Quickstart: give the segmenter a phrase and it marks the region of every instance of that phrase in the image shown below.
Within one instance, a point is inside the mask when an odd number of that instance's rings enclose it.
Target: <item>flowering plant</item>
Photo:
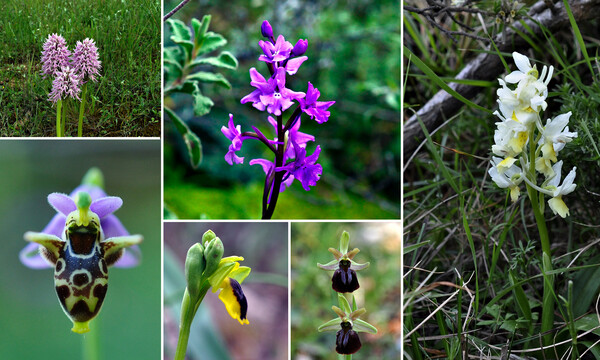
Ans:
[[[108,266],[127,267],[135,266],[139,262],[140,252],[137,245],[144,239],[141,235],[130,235],[118,219],[113,213],[120,208],[123,202],[119,197],[107,196],[103,189],[103,177],[101,171],[92,167],[84,177],[81,184],[70,195],[55,193],[48,195],[48,202],[58,212],[41,232],[27,232],[24,236],[25,240],[31,242],[20,252],[20,260],[27,266],[34,269],[54,267],[55,289],[62,307],[66,314],[73,322],[72,332],[84,333],[89,331],[89,322],[98,315],[108,288]]]
[[[87,90],[87,78],[97,83],[96,76],[100,76],[99,71],[101,67],[97,48],[93,39],[86,38],[83,42],[78,41],[73,52],[68,49],[65,39],[57,34],[50,34],[43,46],[42,57],[42,78],[49,76],[54,77],[48,100],[57,105],[57,137],[65,136],[65,112],[63,101],[72,98],[81,101],[78,128],[78,136],[82,137],[82,126]],[[83,86],[83,93],[81,99],[79,95]]]
[[[240,266],[239,262],[245,259],[239,256],[233,256],[223,257],[224,247],[220,238],[212,231],[208,230],[202,235],[202,241],[191,246],[187,254],[185,264],[185,274],[187,283],[182,302],[180,331],[174,360],[181,360],[185,358],[188,343],[191,324],[200,305],[209,289],[214,293],[220,290],[219,298],[225,306],[228,313],[242,325],[250,323],[247,317],[248,303],[242,289],[241,284],[251,272],[251,268],[246,266]]]
[[[346,359],[351,359],[351,355],[357,352],[362,346],[359,336],[357,332],[367,332],[373,334],[377,334],[377,330],[372,324],[357,318],[367,312],[365,308],[357,309],[356,302],[352,295],[352,309],[344,293],[352,293],[359,288],[358,279],[355,270],[360,270],[367,268],[370,263],[362,264],[358,264],[351,259],[358,253],[360,249],[356,248],[349,252],[349,233],[345,231],[341,234],[339,250],[332,248],[327,249],[335,256],[335,259],[325,265],[317,264],[318,267],[324,270],[335,270],[332,280],[332,289],[338,293],[338,302],[340,307],[332,306],[332,310],[339,316],[319,326],[318,331],[337,331],[336,338],[336,352],[346,356]]]
[[[241,99],[241,103],[250,103],[259,110],[275,116],[267,116],[268,123],[273,127],[275,135],[273,139],[269,139],[257,128],[252,125],[253,132],[242,132],[240,125],[235,125],[232,114],[229,115],[228,127],[222,126],[222,133],[232,142],[224,158],[230,165],[243,163],[244,158],[235,154],[240,151],[244,140],[253,139],[262,142],[274,155],[274,160],[260,159],[251,159],[249,165],[261,165],[266,176],[262,202],[262,219],[270,219],[275,209],[279,193],[284,191],[296,178],[305,190],[309,191],[311,186],[315,186],[322,173],[322,166],[316,162],[322,149],[318,145],[312,154],[307,155],[307,143],[315,140],[314,136],[299,131],[302,112],[320,124],[326,122],[331,114],[327,110],[336,101],[317,101],[321,93],[308,81],[307,92],[297,92],[286,88],[286,76],[296,74],[301,64],[309,58],[304,55],[308,46],[308,40],[299,39],[294,46],[280,34],[275,41],[272,28],[268,21],[263,21],[260,31],[267,41],[260,40],[259,45],[263,52],[258,59],[266,64],[270,74],[268,80],[254,68],[250,69],[251,86],[257,88]],[[295,103],[296,105],[288,120],[284,123],[282,113],[291,108]]]
[[[553,67],[543,66],[541,76],[526,56],[513,51],[513,58],[518,69],[499,81],[501,87],[497,90],[499,110],[493,113],[502,120],[497,123],[492,150],[494,155],[488,172],[492,179],[500,188],[509,189],[511,200],[516,203],[520,195],[520,187],[524,182],[532,206],[538,227],[543,253],[544,291],[542,325],[542,332],[546,332],[553,327],[554,298],[552,276],[544,274],[552,270],[550,243],[544,217],[544,195],[549,197],[548,204],[553,213],[564,218],[569,215],[569,210],[562,197],[572,192],[577,188],[574,182],[577,170],[574,166],[561,183],[562,166],[564,162],[558,160],[557,155],[573,138],[577,137],[577,132],[570,132],[567,124],[572,113],[568,112],[547,120],[544,126],[540,115],[547,107],[548,86],[553,73]],[[516,84],[515,89],[511,88],[506,84]],[[545,343],[549,342],[550,334],[545,337]],[[542,182],[538,184],[540,177]]]

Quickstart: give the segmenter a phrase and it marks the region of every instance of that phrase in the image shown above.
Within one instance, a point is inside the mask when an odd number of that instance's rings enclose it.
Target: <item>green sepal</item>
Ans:
[[[322,269],[325,270],[335,270],[339,268],[339,262],[335,259],[325,264],[323,264],[317,263],[317,266]]]
[[[340,238],[340,251],[342,254],[346,254],[348,252],[349,242],[349,234],[347,231],[343,231],[343,232]]]
[[[357,319],[353,321],[353,330],[357,332],[367,332],[372,334],[376,334],[377,333],[377,329],[372,325],[365,321],[360,319]]]
[[[351,268],[356,271],[362,270],[368,268],[370,264],[370,262],[368,262],[364,264],[360,264],[352,260],[350,260],[351,264]]]
[[[212,288],[212,292],[215,294],[223,280],[235,269],[233,268],[240,265],[235,262],[227,262],[220,265],[216,271],[209,277],[209,282]]]
[[[239,268],[229,273],[228,277],[235,279],[240,284],[247,278],[251,271],[251,268],[246,266],[240,266]]]
[[[86,185],[95,186],[104,189],[104,179],[102,171],[99,168],[95,167],[91,167],[86,173],[82,179],[81,185]]]
[[[199,65],[211,65],[224,68],[231,69],[236,69],[238,66],[238,62],[236,58],[230,53],[224,50],[218,57],[198,58],[193,61],[189,66],[192,67]]]
[[[319,326],[318,329],[319,332],[328,331],[336,331],[340,330],[340,325],[341,321],[340,318],[335,318]]]
[[[228,89],[231,89],[231,85],[227,79],[221,74],[208,72],[198,71],[191,75],[186,78],[186,82],[189,81],[193,81],[212,82],[216,83]]]
[[[353,314],[357,311],[357,307],[356,300],[354,294],[352,294],[352,308]],[[365,311],[366,313],[366,310]]]
[[[216,238],[216,235],[212,230],[208,230],[203,234],[202,239],[202,244],[207,247],[207,243],[211,241]]]
[[[227,41],[222,35],[211,32],[207,32],[203,37],[202,44],[201,48],[197,50],[196,57],[213,51],[220,47],[221,47],[227,44]]]
[[[210,277],[220,268],[222,256],[224,252],[224,248],[222,242],[219,237],[215,237],[213,240],[207,243],[205,248],[204,255],[206,262],[205,277]]]
[[[199,243],[195,243],[188,250],[185,262],[185,274],[187,285],[187,289],[192,299],[197,299],[199,295],[202,284],[205,280],[203,273],[206,267],[206,262],[204,256],[204,247]]]
[[[350,314],[352,311],[349,303],[345,296],[340,293],[338,293],[338,299],[340,307],[346,314]]]

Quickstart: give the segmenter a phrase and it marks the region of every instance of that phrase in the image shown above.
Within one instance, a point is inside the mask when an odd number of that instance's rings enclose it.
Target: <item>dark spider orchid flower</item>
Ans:
[[[334,255],[335,259],[326,264],[317,264],[321,269],[328,270],[335,270],[332,279],[332,289],[339,293],[348,293],[353,292],[360,287],[356,273],[356,271],[364,269],[368,267],[370,263],[360,264],[352,260],[356,254],[358,254],[360,250],[356,248],[351,251],[348,251],[349,241],[349,236],[348,232],[344,231],[340,239],[340,250],[329,248],[328,250]]]
[[[377,329],[372,325],[365,321],[357,318],[367,312],[364,308],[357,309],[354,303],[354,310],[351,310],[349,303],[342,294],[338,294],[338,299],[340,307],[332,306],[333,311],[339,316],[319,326],[318,332],[329,331],[337,331],[336,336],[336,352],[340,354],[347,355],[356,353],[362,347],[358,332],[367,332],[373,334],[377,334]]]

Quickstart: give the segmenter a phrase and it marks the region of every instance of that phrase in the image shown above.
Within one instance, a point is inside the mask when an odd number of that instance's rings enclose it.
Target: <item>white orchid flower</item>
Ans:
[[[554,70],[553,66],[548,67],[544,65],[542,71],[541,77],[537,78],[539,74],[535,65],[532,67],[528,58],[520,53],[513,52],[513,58],[519,70],[514,71],[505,77],[506,83],[518,84],[515,93],[520,102],[527,105],[537,112],[546,109],[547,105],[545,101],[548,95],[548,91],[547,86],[552,76]]]
[[[493,157],[492,162],[492,167],[488,171],[489,174],[498,187],[503,188],[509,188],[512,202],[516,202],[518,199],[520,194],[519,185],[523,180],[524,175],[522,171],[517,165],[511,164],[506,171],[502,172],[498,171],[498,167],[504,160],[498,157]]]
[[[548,202],[551,209],[556,216],[557,213],[563,218],[569,215],[569,210],[562,199],[562,195],[566,195],[574,191],[576,187],[574,180],[576,176],[576,167],[573,168],[565,178],[561,186],[559,185],[563,161],[561,160],[555,164],[552,168],[555,174],[555,175],[548,183],[545,188],[546,189],[552,191],[552,198]]]

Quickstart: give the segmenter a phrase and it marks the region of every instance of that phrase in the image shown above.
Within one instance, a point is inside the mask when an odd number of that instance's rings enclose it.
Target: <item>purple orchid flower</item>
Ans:
[[[321,149],[318,144],[313,154],[307,157],[306,154],[306,149],[300,146],[292,140],[295,153],[295,160],[281,167],[274,169],[277,171],[286,171],[296,179],[299,180],[305,190],[309,192],[311,186],[315,186],[317,181],[320,179],[322,172],[322,166],[315,163],[318,159]]]
[[[334,101],[329,101],[325,102],[317,101],[320,95],[319,90],[313,86],[309,81],[308,84],[308,88],[305,99],[299,99],[302,111],[309,115],[313,119],[319,124],[323,123],[327,121],[330,115],[330,112],[326,110],[336,102]]]
[[[265,55],[260,55],[258,60],[263,61],[269,63],[273,63],[283,61],[289,57],[291,52],[293,48],[292,44],[284,39],[283,35],[279,35],[274,45],[271,41],[267,41],[260,40],[259,45],[262,49]]]
[[[287,141],[284,161],[290,158],[294,158],[295,152],[291,143],[292,139],[297,145],[305,148],[308,141],[315,141],[315,137],[312,135],[300,132],[299,129],[301,122],[299,118],[292,127],[288,130],[287,135],[288,140]],[[269,116],[268,119],[269,123],[277,130],[277,121],[273,117]]]
[[[121,207],[123,202],[119,197],[108,196],[100,187],[88,184],[84,184],[79,186],[69,195],[58,193],[51,193],[48,197],[48,203],[58,212],[40,233],[53,235],[64,240],[66,226],[65,225],[66,219],[69,214],[78,209],[74,199],[78,193],[85,192],[90,195],[92,202],[89,208],[93,213],[97,214],[100,219],[100,225],[105,239],[130,235],[120,221],[113,213]],[[31,242],[19,254],[20,259],[23,264],[31,268],[36,269],[48,268],[54,266],[49,263],[39,253],[41,245]],[[119,267],[132,267],[137,265],[141,257],[141,252],[138,246],[134,245],[125,250],[120,259],[113,265]]]
[[[241,126],[239,125],[236,126],[233,121],[233,115],[229,114],[230,118],[228,123],[228,127],[223,126],[221,129],[222,133],[233,143],[229,146],[229,150],[225,156],[225,159],[230,165],[243,163],[244,158],[236,155],[235,152],[240,150],[243,142],[243,138],[241,134]]]
[[[278,68],[276,74],[267,80],[257,72],[255,68],[251,68],[250,73],[252,80],[251,85],[258,89],[241,99],[241,104],[252,101],[254,107],[262,111],[266,108],[269,113],[279,116],[284,111],[293,105],[294,101],[304,97],[306,93],[300,92],[295,92],[285,88],[285,68]]]

